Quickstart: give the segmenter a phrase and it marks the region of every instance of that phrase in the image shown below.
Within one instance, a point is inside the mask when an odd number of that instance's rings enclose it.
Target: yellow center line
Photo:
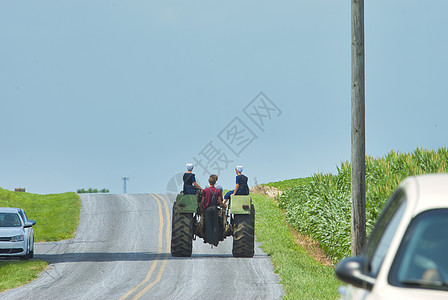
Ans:
[[[158,250],[158,254],[156,258],[153,262],[144,280],[138,284],[129,291],[123,296],[119,300],[123,300],[127,298],[131,295],[144,284],[149,281],[157,265],[163,250],[163,226],[164,222],[162,205],[158,198],[153,194],[150,195],[157,201],[158,207],[159,221]],[[167,217],[167,225],[169,221],[170,223],[169,213],[166,213]],[[162,198],[164,204],[167,211],[167,205],[165,199]],[[171,226],[167,227],[168,237],[170,227]]]
[[[162,202],[164,203],[167,223],[166,230],[166,252],[165,257],[157,275],[157,276],[153,282],[152,282],[138,293],[133,299],[133,300],[137,300],[138,299],[149,290],[156,284],[159,282],[163,274],[165,268],[168,261],[167,259],[169,255],[170,249],[170,234],[171,222],[169,214],[169,210],[168,205],[165,199],[159,195],[154,195],[163,201]]]

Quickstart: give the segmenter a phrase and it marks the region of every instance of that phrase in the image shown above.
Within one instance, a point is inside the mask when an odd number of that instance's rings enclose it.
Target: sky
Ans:
[[[342,162],[351,160],[351,14],[350,1],[315,0],[301,1],[74,1],[12,1],[0,0],[0,187],[11,190],[22,186],[28,192],[42,194],[68,192],[83,188],[109,189],[111,193],[123,193],[123,177],[127,177],[127,193],[176,193],[179,188],[179,175],[186,171],[185,163],[194,162],[197,181],[204,187],[211,172],[219,175],[218,184],[231,190],[235,183],[235,165],[242,165],[251,185],[287,179],[311,176],[316,173],[335,173]],[[365,2],[366,154],[379,158],[392,150],[404,153],[413,151],[418,147],[436,149],[447,146],[448,128],[448,68],[447,1],[378,0]]]

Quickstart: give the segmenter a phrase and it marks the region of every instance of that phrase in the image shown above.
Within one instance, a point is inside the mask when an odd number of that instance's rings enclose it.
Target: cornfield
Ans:
[[[319,242],[322,249],[336,262],[345,257],[350,256],[350,243],[351,237],[350,222],[351,206],[350,201],[351,167],[349,162],[343,162],[338,168],[338,174],[316,174],[307,182],[302,180],[299,185],[286,190],[279,200],[279,205],[286,210],[287,221],[301,233],[308,235]],[[366,161],[366,220],[367,234],[369,234],[387,200],[403,179],[409,176],[431,173],[448,173],[448,148],[444,147],[437,151],[427,150],[419,148],[412,153],[403,154],[393,151],[384,157],[377,159],[367,156]]]

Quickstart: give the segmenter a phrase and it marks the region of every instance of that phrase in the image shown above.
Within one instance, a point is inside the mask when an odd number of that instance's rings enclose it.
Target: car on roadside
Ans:
[[[0,257],[18,257],[25,260],[31,259],[34,255],[34,231],[32,227],[37,223],[33,220],[29,220],[23,209],[19,208],[0,207]]]
[[[335,271],[337,277],[349,285],[340,288],[341,299],[364,299],[368,300],[379,299],[448,299],[448,174],[432,174],[410,177],[404,180],[393,194],[386,204],[375,226],[361,255],[344,259],[336,266]]]

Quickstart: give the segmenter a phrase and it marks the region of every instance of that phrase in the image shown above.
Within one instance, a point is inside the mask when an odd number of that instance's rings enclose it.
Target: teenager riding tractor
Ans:
[[[222,202],[222,191],[214,187],[217,179],[217,175],[211,175],[209,181],[210,187],[203,191],[197,184],[191,171],[193,167],[190,163],[186,165],[189,170],[184,176],[184,182],[186,181],[193,186],[197,186],[197,190],[194,194],[184,187],[184,191],[178,195],[173,205],[172,224],[171,253],[174,257],[189,257],[192,253],[193,241],[198,237],[204,239],[204,242],[217,246],[219,241],[223,241],[227,236],[233,236],[233,246],[232,253],[234,257],[253,257],[254,253],[254,240],[255,210],[250,195],[241,195],[241,188],[245,189],[241,184],[238,187],[238,179],[241,183],[241,176],[247,181],[247,177],[241,174],[242,167],[237,165],[237,184],[236,189],[229,194],[230,198]],[[210,214],[217,212],[217,220],[214,218],[210,218]],[[227,206],[225,202],[230,202]],[[204,212],[207,212],[206,218]]]

